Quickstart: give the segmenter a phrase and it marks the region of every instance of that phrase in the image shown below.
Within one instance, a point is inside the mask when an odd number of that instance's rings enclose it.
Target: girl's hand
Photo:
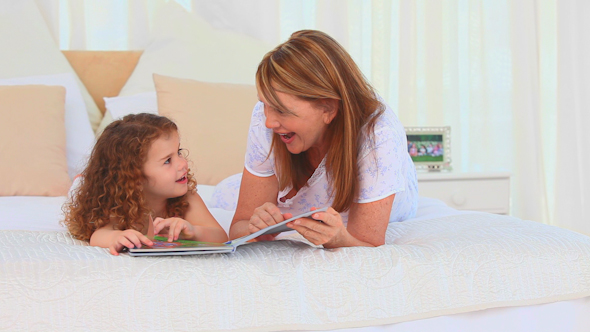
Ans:
[[[308,218],[301,218],[287,224],[287,226],[295,230],[312,243],[316,245],[322,245],[326,248],[332,248],[340,246],[345,238],[349,235],[347,230],[343,223],[340,215],[337,211],[330,207],[326,212],[320,212],[316,213],[311,216],[314,219]],[[316,208],[312,208],[314,211]]]
[[[196,239],[197,233],[195,229],[191,223],[181,218],[174,217],[165,219],[158,217],[154,220],[154,234],[159,234],[162,230],[166,231],[162,235],[168,235],[168,242],[178,240],[181,235],[183,239]]]
[[[275,205],[268,202],[255,209],[253,214],[249,220],[248,231],[249,229],[250,234],[254,233],[269,226],[276,224],[285,220],[292,217],[291,213],[282,214],[279,208]],[[276,238],[277,234],[266,234],[258,237],[251,241],[271,241]]]
[[[137,231],[132,229],[128,229],[124,231],[117,232],[113,239],[112,243],[109,246],[110,253],[113,255],[118,255],[125,248],[141,248],[142,244],[149,245],[153,245],[153,242],[144,235]]]

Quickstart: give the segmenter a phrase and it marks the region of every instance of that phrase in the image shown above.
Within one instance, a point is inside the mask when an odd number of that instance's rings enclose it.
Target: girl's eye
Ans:
[[[189,150],[185,149],[182,148],[178,150],[178,156],[179,156],[186,159],[188,156],[188,151]]]
[[[169,164],[171,162],[171,158],[170,158],[166,159],[167,160],[163,163],[165,164]]]

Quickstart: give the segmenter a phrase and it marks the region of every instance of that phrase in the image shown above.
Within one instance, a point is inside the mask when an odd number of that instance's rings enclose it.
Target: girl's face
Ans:
[[[328,149],[328,143],[325,138],[325,134],[329,124],[335,116],[337,111],[335,109],[331,110],[315,108],[313,103],[299,98],[295,96],[277,91],[276,93],[278,98],[287,109],[285,110],[280,110],[270,107],[262,98],[262,94],[259,94],[259,98],[264,104],[264,111],[266,118],[265,126],[280,136],[281,140],[292,154],[298,154],[313,148],[318,149],[318,152],[322,155],[326,153]]]
[[[169,135],[164,135],[153,142],[147,154],[147,159],[143,167],[143,172],[147,180],[143,190],[146,199],[165,199],[179,197],[187,193],[188,189],[188,180],[187,176],[188,166],[187,160],[183,156],[180,147],[178,132],[174,132]]]

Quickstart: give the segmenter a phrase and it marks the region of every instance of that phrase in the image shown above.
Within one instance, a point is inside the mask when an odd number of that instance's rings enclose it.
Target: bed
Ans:
[[[123,255],[119,257],[111,256],[108,251],[71,238],[58,222],[60,206],[66,197],[2,197],[0,203],[2,213],[0,239],[0,330],[57,330],[68,331],[91,330],[121,330],[262,331],[350,329],[356,331],[499,331],[587,331],[590,324],[588,313],[590,309],[590,240],[585,236],[561,229],[510,217],[453,210],[436,199],[421,198],[417,218],[392,225],[387,232],[387,244],[378,248],[345,248],[334,250],[315,248],[296,235],[291,234],[276,242],[251,244],[241,247],[233,254],[218,254],[207,256],[140,258]],[[213,215],[228,229],[232,211],[212,207]],[[199,192],[209,202],[214,187],[199,184]],[[28,225],[9,230],[16,220],[27,221]]]
[[[312,245],[296,234],[285,234],[277,241],[244,245],[232,254],[162,257],[111,256],[106,250],[72,238],[59,222],[67,193],[60,188],[48,194],[35,190],[43,184],[34,181],[31,188],[17,188],[29,178],[12,175],[1,180],[3,193],[0,197],[0,331],[90,330],[261,331],[323,330],[364,331],[590,331],[590,237],[533,221],[486,213],[456,210],[435,199],[421,197],[415,219],[389,225],[385,245],[375,248],[345,248],[326,250]],[[242,139],[246,134],[253,101],[250,71],[239,68],[249,66],[266,47],[228,33],[219,34],[197,22],[181,22],[177,13],[173,16],[186,35],[189,25],[210,37],[198,40],[214,43],[229,54],[243,48],[237,68],[218,77],[210,55],[191,49],[191,34],[170,42],[170,36],[162,36],[142,52],[60,52],[53,44],[39,42],[48,38],[33,1],[17,1],[11,11],[18,11],[18,21],[0,20],[18,34],[19,21],[38,22],[25,33],[35,30],[42,36],[31,41],[27,53],[44,54],[42,59],[22,59],[23,46],[0,54],[1,62],[27,63],[25,67],[0,72],[5,85],[54,84],[66,87],[66,98],[76,95],[77,100],[61,102],[64,115],[63,136],[58,138],[64,160],[60,167],[68,188],[83,163],[93,142],[88,140],[88,128],[97,134],[113,119],[130,112],[156,112],[171,116],[179,123],[181,134],[193,153],[199,193],[224,229],[228,229],[236,203],[216,199],[216,185],[243,169]],[[192,68],[173,56],[180,51],[198,54],[209,66]],[[15,82],[15,78],[67,74],[74,75],[58,83],[41,83],[32,79]],[[29,174],[47,164],[47,160],[22,166]],[[202,156],[214,155],[225,152],[213,161]],[[2,155],[2,167],[11,166]],[[53,90],[50,95],[63,95],[63,91]]]

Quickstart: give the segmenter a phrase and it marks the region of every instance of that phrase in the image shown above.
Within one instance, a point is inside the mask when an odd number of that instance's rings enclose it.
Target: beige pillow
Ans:
[[[190,153],[189,159],[193,162],[193,167],[198,183],[203,184],[214,185],[230,175],[242,172],[244,165],[244,158],[246,150],[248,132],[252,109],[258,100],[255,86],[224,83],[215,83],[201,82],[193,80],[173,78],[154,74],[154,78],[157,94],[159,114],[171,118],[178,125],[181,138],[181,146],[189,149]]]
[[[23,86],[0,86],[0,113],[2,117],[0,124],[0,196],[61,196],[66,195],[71,184],[68,172],[66,153],[66,141],[64,115],[65,111],[65,88],[61,86],[27,85]]]

